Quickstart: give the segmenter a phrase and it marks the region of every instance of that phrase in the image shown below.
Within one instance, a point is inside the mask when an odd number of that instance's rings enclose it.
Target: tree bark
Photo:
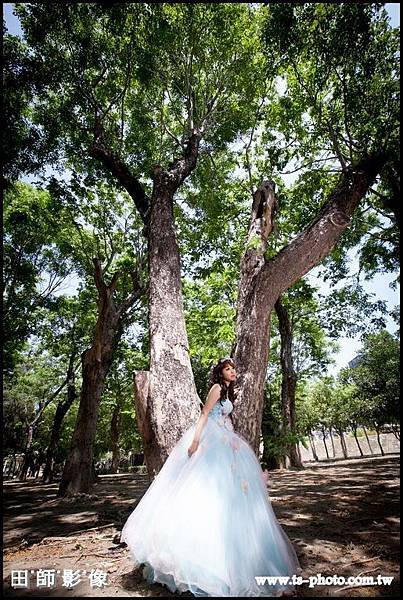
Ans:
[[[155,168],[151,211],[149,264],[150,282],[149,312],[150,370],[148,382],[147,401],[142,395],[140,402],[147,415],[152,434],[144,443],[145,459],[151,480],[158,473],[172,449],[185,430],[195,423],[198,417],[200,401],[196,389],[189,356],[189,346],[185,324],[181,279],[181,265],[173,218],[173,195],[185,176],[193,169],[196,160],[198,139],[188,164],[185,160],[175,161],[167,172]],[[144,377],[137,383],[137,389],[144,387]]]
[[[70,356],[67,374],[67,399],[58,402],[52,428],[50,440],[46,453],[45,465],[42,477],[42,481],[51,483],[53,481],[54,471],[54,459],[58,443],[60,439],[60,433],[63,420],[65,416],[77,397],[75,382],[75,371],[74,362],[76,355],[76,351],[73,351]]]
[[[264,253],[267,247],[267,239],[274,226],[274,215],[277,204],[273,181],[264,181],[254,194],[251,219],[244,253],[241,262],[236,311],[236,342],[233,351],[233,356],[237,369],[237,381],[239,389],[236,405],[233,412],[233,420],[235,429],[248,440],[257,457],[258,455],[263,409],[265,384],[269,350],[269,329],[271,312],[279,295],[271,297],[271,306],[263,301],[266,290],[266,282],[261,276],[265,266]]]
[[[152,474],[157,466],[154,462],[154,458],[157,454],[157,449],[154,444],[154,436],[151,424],[149,386],[149,371],[137,371],[134,376],[134,398],[135,402],[137,426],[142,440],[144,453],[144,457],[150,484],[153,478]]]
[[[292,328],[287,309],[279,297],[275,305],[276,314],[278,318],[281,341],[280,361],[281,363],[282,379],[281,396],[283,433],[288,436],[295,435],[296,416],[295,411],[295,398],[296,392],[297,376],[294,368],[292,352]],[[300,468],[304,468],[298,452],[296,443],[290,442],[287,445],[287,457],[286,466]]]

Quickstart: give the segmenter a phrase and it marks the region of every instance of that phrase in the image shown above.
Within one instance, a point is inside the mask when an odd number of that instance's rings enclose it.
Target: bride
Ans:
[[[125,523],[121,535],[121,541],[126,543],[136,564],[144,564],[143,575],[149,583],[156,582],[164,584],[174,593],[189,591],[195,596],[226,597],[282,596],[295,593],[295,588],[286,578],[300,573],[301,569],[294,548],[278,522],[271,506],[263,473],[256,455],[245,439],[235,432],[230,415],[236,399],[234,388],[236,373],[233,359],[226,358],[219,361],[212,371],[209,392],[198,422],[187,430],[176,444],[162,468]]]

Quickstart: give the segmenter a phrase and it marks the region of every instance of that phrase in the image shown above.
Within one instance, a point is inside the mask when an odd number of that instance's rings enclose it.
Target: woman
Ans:
[[[136,563],[144,564],[143,575],[149,582],[159,582],[166,585],[172,592],[190,591],[195,596],[229,597],[236,596],[278,596],[294,593],[294,587],[290,584],[275,582],[259,585],[254,576],[291,576],[300,572],[297,555],[278,522],[269,501],[265,480],[258,459],[246,440],[234,431],[230,415],[236,397],[234,389],[236,374],[234,362],[228,358],[219,361],[212,371],[209,393],[197,424],[190,427],[176,444],[162,468],[128,519],[122,531],[121,541],[126,542]]]

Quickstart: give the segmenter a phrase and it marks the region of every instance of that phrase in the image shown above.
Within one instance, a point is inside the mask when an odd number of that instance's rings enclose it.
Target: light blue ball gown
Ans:
[[[167,460],[126,522],[121,533],[121,541],[127,544],[135,563],[144,565],[143,576],[149,583],[158,582],[165,585],[175,594],[190,590],[194,596],[235,597],[277,596],[293,593],[296,588],[290,584],[273,583],[258,584],[254,576],[291,576],[301,572],[297,556],[290,541],[282,529],[272,509],[260,464],[252,449],[243,437],[235,432],[229,414],[234,407],[228,397],[222,405],[219,400],[210,411],[202,433],[197,451],[189,458],[188,449],[193,441],[196,425],[192,425],[183,435],[172,450]]]

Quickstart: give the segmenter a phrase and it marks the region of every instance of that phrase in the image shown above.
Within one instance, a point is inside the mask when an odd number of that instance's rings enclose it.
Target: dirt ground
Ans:
[[[122,526],[148,486],[147,476],[138,474],[101,475],[91,494],[72,499],[56,499],[57,484],[44,485],[34,479],[24,482],[6,481],[3,505],[3,588],[6,596],[103,597],[135,596],[140,597],[166,597],[193,596],[189,593],[175,595],[159,584],[150,585],[142,578],[141,567],[135,568],[126,546],[119,546],[119,537]],[[312,588],[305,584],[297,587],[297,597],[339,597],[399,596],[399,472],[400,458],[397,454],[363,459],[339,460],[309,464],[301,471],[271,471],[268,485],[268,491],[276,516],[294,545],[300,560],[304,579],[320,573],[324,576],[388,576],[394,577],[391,585],[352,587],[344,585],[318,585]],[[37,587],[37,573],[39,569],[53,569],[57,571],[54,584]],[[28,570],[29,587],[11,587],[11,571]],[[79,572],[80,581],[72,587],[63,586],[62,574],[68,569]],[[96,568],[106,573],[106,585],[90,586],[89,573]]]

